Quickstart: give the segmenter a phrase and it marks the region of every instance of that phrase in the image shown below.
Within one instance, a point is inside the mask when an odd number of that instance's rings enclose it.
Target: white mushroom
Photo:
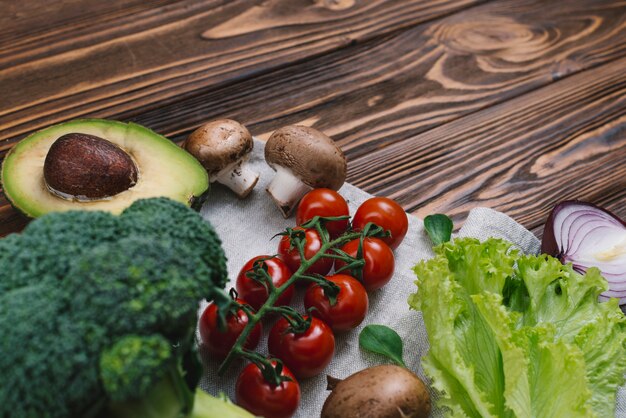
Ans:
[[[259,174],[247,168],[247,161],[253,148],[253,140],[249,131],[241,124],[233,120],[223,119],[206,123],[194,131],[185,141],[184,148],[190,153],[195,156],[208,172],[210,181],[220,183],[230,188],[241,198],[246,197],[258,182]]]
[[[346,178],[347,166],[344,154],[334,141],[321,132],[309,127],[292,125],[281,128],[274,132],[268,140],[265,147],[265,158],[268,164],[275,170],[276,174],[267,189],[285,217],[288,217],[293,209],[307,192],[315,188],[329,188],[337,191],[343,184]]]

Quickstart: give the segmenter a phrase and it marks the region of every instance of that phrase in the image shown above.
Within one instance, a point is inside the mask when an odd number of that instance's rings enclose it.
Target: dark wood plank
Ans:
[[[626,218],[626,74],[626,58],[568,78],[533,92],[433,129],[404,142],[396,143],[375,154],[353,159],[350,163],[354,183],[370,191],[396,198],[410,211],[421,217],[437,212],[450,214],[459,225],[473,207],[486,206],[507,213],[527,227],[539,233],[549,211],[559,200],[580,199],[605,205],[622,218]]]
[[[373,193],[391,193],[384,180],[390,169],[386,145],[398,144],[394,150],[399,155],[410,150],[416,135],[438,125],[571,75],[624,56],[626,33],[624,6],[608,2],[568,2],[561,5],[569,11],[565,18],[559,10],[541,8],[539,2],[508,1],[481,6],[421,27],[331,54],[270,74],[210,92],[174,105],[128,117],[167,132],[175,138],[182,139],[190,129],[208,118],[225,116],[237,118],[248,123],[256,134],[266,137],[276,127],[289,123],[310,124],[334,135],[350,158],[350,181]],[[593,193],[587,192],[581,195],[623,214],[623,194],[611,192],[612,187],[618,189],[624,184],[611,184],[611,177]],[[446,44],[455,40],[451,34],[443,44],[433,34],[452,33],[466,43],[465,52],[451,48]],[[543,221],[547,208],[543,207],[524,223],[538,234],[537,224]],[[432,172],[413,167],[412,171],[401,174],[408,179],[424,178]],[[444,152],[448,145],[444,140],[431,144],[433,152]],[[492,34],[494,44],[502,43],[501,48],[482,42]],[[426,214],[416,210],[416,203],[412,202],[406,207],[422,216]],[[508,27],[518,27],[519,33],[511,35],[504,30]],[[368,176],[375,172],[382,181],[373,183]],[[427,160],[430,149],[421,149],[422,157]],[[543,116],[548,119],[559,116],[548,112]],[[463,219],[465,212],[458,212],[456,221]],[[591,179],[588,173],[581,178],[582,183]],[[526,195],[531,196],[532,188],[527,188]]]
[[[118,19],[131,14],[169,4],[176,3],[171,0],[117,0],[113,2],[105,2],[97,0],[22,0],[18,1],[5,1],[0,3],[0,44],[4,48],[15,48],[22,45],[24,41],[30,42],[35,40],[48,39],[62,31],[67,30],[75,31],[94,22],[112,25],[113,19]]]
[[[23,215],[9,204],[3,197],[0,204],[0,237],[4,236],[10,233],[21,231],[30,221],[30,219]]]
[[[454,15],[397,33],[359,44],[247,80],[200,92],[193,97],[152,109],[135,109],[118,115],[123,119],[132,119],[180,140],[194,127],[211,118],[230,117],[246,123],[258,136],[265,137],[276,128],[289,123],[310,124],[332,135],[352,158],[372,153],[392,143],[405,140],[431,128],[593,67],[626,56],[626,6],[612,1],[565,1],[554,7],[545,7],[543,0],[507,0],[478,6]],[[357,178],[362,174],[354,172],[352,178]]]
[[[350,166],[350,180],[375,193],[388,190],[389,185],[367,176],[374,169],[383,174],[393,168],[388,165],[390,146],[401,143],[407,153],[411,150],[416,136],[430,128],[455,119],[575,73],[624,56],[624,6],[607,1],[566,2],[557,9],[542,7],[542,1],[514,1],[510,0],[480,6],[426,25],[385,35],[268,73],[214,88],[200,90],[190,97],[183,96],[171,104],[161,102],[119,113],[116,117],[135,120],[176,138],[181,138],[201,122],[214,117],[227,116],[237,118],[251,126],[254,133],[264,136],[280,125],[299,122],[313,125],[334,135],[353,161]],[[423,169],[411,167],[407,174],[417,181],[429,175],[431,168]],[[431,145],[432,150],[422,150],[426,156],[433,150],[440,151],[447,146],[443,141]],[[403,201],[411,211],[416,209],[410,201]],[[565,17],[560,11],[565,7],[569,10]],[[11,216],[5,207],[4,215]],[[508,27],[518,28],[513,33]]]
[[[4,37],[2,50],[6,52],[0,60],[0,91],[4,92],[0,107],[0,139],[4,150],[13,143],[6,138],[15,138],[38,128],[57,122],[82,116],[110,117],[132,109],[156,107],[196,93],[201,89],[236,80],[392,32],[442,16],[480,2],[476,0],[383,1],[379,0],[364,2],[350,0],[330,1],[291,0],[251,1],[211,1],[185,0],[176,4],[142,10],[119,17],[113,21],[96,22],[85,28],[82,20],[59,33],[50,34],[43,45],[38,32],[33,33],[34,40],[22,39],[16,48],[8,47],[17,39]],[[37,48],[30,48],[34,42],[39,44]]]
[[[626,194],[624,190],[626,187],[623,183],[621,185],[617,183],[616,187],[605,187],[606,191],[605,194],[595,193],[593,197],[593,202],[598,205],[609,210],[623,219],[626,219]],[[544,229],[546,217],[538,220],[538,225],[529,228],[537,237],[542,237]],[[546,212],[547,214],[552,208],[548,208]],[[620,186],[622,190],[618,190]]]
[[[54,56],[87,47],[92,47],[100,43],[148,30],[157,25],[166,25],[193,14],[200,2],[187,0],[120,0],[103,2],[99,0],[21,0],[12,2],[0,2],[0,68],[5,68]],[[225,2],[217,0],[202,1],[205,6],[217,7]]]

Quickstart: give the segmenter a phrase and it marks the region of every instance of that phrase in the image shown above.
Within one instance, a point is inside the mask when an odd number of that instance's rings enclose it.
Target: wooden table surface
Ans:
[[[349,158],[349,181],[371,193],[395,198],[410,212],[422,217],[435,211],[450,214],[459,226],[472,207],[488,206],[508,214],[539,235],[548,212],[557,201],[575,198],[592,201],[626,218],[626,2],[610,0],[410,0],[113,0],[9,0],[0,2],[0,158],[20,139],[37,129],[74,118],[93,117],[138,122],[178,142],[202,122],[227,116],[246,124],[253,134],[266,139],[274,129],[287,124],[306,124],[333,136]],[[19,229],[27,222],[2,199],[0,203],[0,235]]]

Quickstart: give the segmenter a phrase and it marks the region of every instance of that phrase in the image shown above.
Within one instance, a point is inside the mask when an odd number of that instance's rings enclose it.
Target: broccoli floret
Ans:
[[[10,266],[16,253],[15,248],[18,247],[18,243],[20,240],[21,236],[17,234],[11,234],[0,240],[0,266]],[[0,281],[0,294],[15,287],[19,287],[25,282],[22,280],[22,275],[17,276],[11,273],[16,268],[10,267],[8,273],[0,273],[3,280]]]
[[[187,339],[190,329],[195,329],[197,310],[197,302],[208,294],[207,289],[213,289],[212,272],[185,242],[164,239],[160,241],[144,237],[128,237],[113,243],[106,243],[93,249],[77,259],[66,280],[68,287],[82,290],[73,295],[72,314],[93,322],[97,322],[115,335],[123,335],[141,330],[143,334],[158,331],[174,340]]]
[[[161,336],[155,335],[145,337],[133,335],[121,338],[114,346],[104,351],[100,359],[100,375],[105,390],[109,395],[112,401],[122,401],[143,396],[152,386],[166,375],[173,356],[171,342]]]
[[[122,213],[122,219],[128,227],[128,231],[132,234],[145,236],[168,237],[174,241],[184,241],[189,245],[192,251],[200,256],[213,273],[212,278],[216,286],[223,288],[227,280],[226,257],[215,258],[214,253],[221,250],[221,241],[209,223],[205,221],[193,211],[181,203],[165,198],[154,198],[136,201]]]
[[[192,210],[176,202],[156,198],[137,202],[120,216],[95,211],[57,213],[46,215],[32,222],[22,234],[10,236],[0,241],[0,366],[2,378],[0,389],[0,417],[27,418],[105,417],[109,418],[152,417],[166,418],[187,416],[193,409],[195,385],[189,386],[184,377],[195,375],[192,370],[184,370],[193,354],[198,302],[220,292],[226,280],[225,257],[219,240],[211,226]],[[194,416],[201,418],[216,417],[209,409]],[[207,398],[200,394],[203,405]]]
[[[98,400],[98,372],[95,361],[98,355],[98,348],[87,342],[88,330],[83,323],[69,320],[66,315],[70,300],[63,291],[44,284],[34,284],[2,293],[0,297],[0,366],[2,381],[0,388],[0,417],[48,417],[52,418],[78,416],[84,405]]]
[[[29,224],[21,235],[15,234],[7,238],[13,241],[2,253],[0,261],[3,270],[1,274],[0,291],[22,286],[34,280],[41,281],[58,281],[64,278],[78,256],[103,243],[117,241],[124,232],[119,218],[109,213],[102,212],[71,211],[60,213],[52,213]]]
[[[214,257],[215,252],[221,252],[221,241],[209,223],[205,221],[192,210],[181,203],[165,198],[152,198],[137,201],[124,211],[121,217],[106,212],[92,211],[72,211],[49,214],[28,225],[21,235],[14,234],[0,241],[21,241],[20,245],[11,242],[3,246],[3,250],[0,254],[0,266],[5,267],[0,284],[0,291],[29,283],[34,275],[41,280],[61,280],[66,276],[69,268],[74,265],[76,258],[95,247],[107,242],[114,243],[125,237],[136,236],[158,240],[169,238],[173,241],[185,242],[190,247],[190,253],[199,254],[212,273],[210,278],[218,287],[223,288],[227,278],[225,257]]]

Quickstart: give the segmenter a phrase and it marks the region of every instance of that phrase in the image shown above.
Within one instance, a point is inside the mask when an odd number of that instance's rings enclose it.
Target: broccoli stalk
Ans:
[[[171,365],[165,377],[154,385],[140,398],[132,398],[122,401],[117,402],[113,401],[108,404],[106,412],[101,417],[118,418],[133,418],[137,417],[154,418],[175,418],[188,417],[193,408],[194,402],[194,394],[190,391],[181,374],[178,370],[177,366]],[[208,415],[203,418],[209,418],[212,415]]]
[[[166,338],[158,336],[139,336],[133,335],[122,338],[113,346],[102,353],[100,364],[101,380],[110,400],[100,418],[185,418],[189,417],[204,418],[243,418],[252,416],[244,410],[222,399],[212,397],[196,387],[201,374],[192,372],[202,367],[199,360],[190,335],[185,343],[173,348]]]
[[[252,414],[233,404],[227,398],[214,397],[198,388],[193,392],[188,387],[178,370],[173,367],[165,378],[155,385],[140,399],[129,400],[110,404],[105,416],[109,418],[135,418],[140,417],[149,418],[254,418]]]
[[[254,416],[248,412],[232,403],[225,397],[213,397],[201,390],[197,389],[196,391],[194,407],[189,418],[229,417],[230,418],[254,418]]]

